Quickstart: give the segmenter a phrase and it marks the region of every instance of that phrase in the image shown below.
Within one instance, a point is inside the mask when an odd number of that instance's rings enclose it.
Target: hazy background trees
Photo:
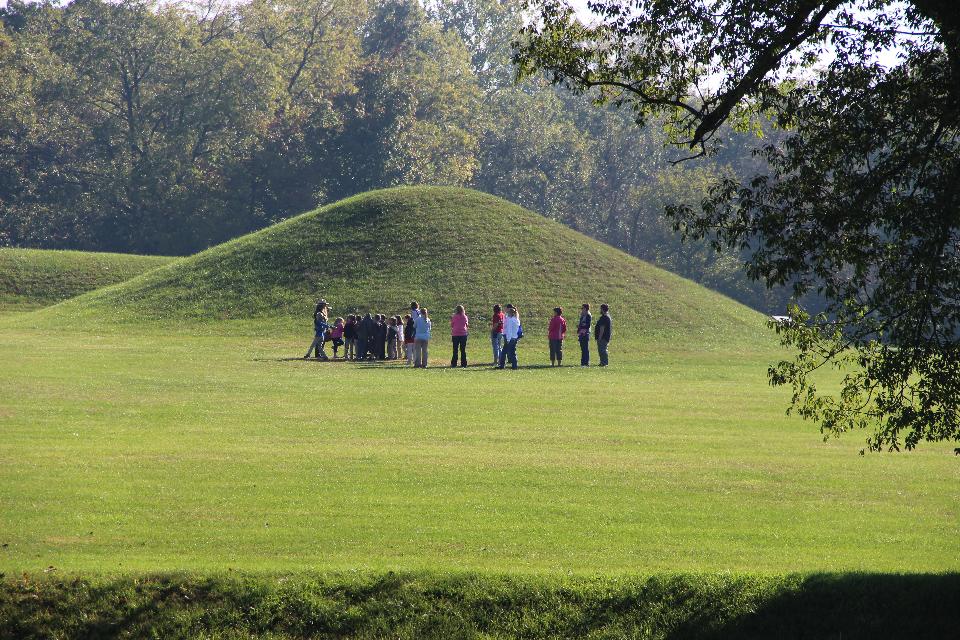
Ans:
[[[395,0],[366,3],[350,0],[250,0],[238,3],[157,4],[139,1],[78,0],[67,5],[11,2],[0,16],[0,243],[24,246],[185,255],[328,202],[373,188],[402,184],[466,185],[499,195],[770,313],[784,310],[787,289],[768,290],[744,277],[739,253],[716,254],[703,243],[682,243],[663,216],[666,203],[698,204],[721,176],[755,174],[755,135],[723,129],[717,154],[704,163],[671,165],[672,153],[660,128],[636,128],[629,112],[595,108],[590,97],[569,95],[538,76],[515,82],[510,45],[523,21],[521,0]]]

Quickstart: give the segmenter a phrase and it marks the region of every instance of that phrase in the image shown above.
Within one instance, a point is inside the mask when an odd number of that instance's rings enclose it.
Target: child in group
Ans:
[[[566,322],[562,315],[563,311],[561,306],[553,309],[555,315],[551,318],[548,329],[549,349],[550,354],[551,366],[562,366],[562,345],[567,329]]]
[[[403,357],[403,335],[404,323],[402,318],[399,314],[394,317],[395,321],[396,333],[396,340],[395,338],[397,358]]]
[[[344,360],[351,360],[355,358],[356,328],[356,317],[352,314],[348,315],[344,326],[343,337],[345,345],[344,354]]]
[[[467,367],[467,361],[466,348],[469,330],[469,318],[466,313],[463,305],[457,305],[450,321],[453,351],[452,350],[451,369],[457,366],[459,352],[460,367]]]
[[[344,319],[341,317],[336,318],[334,326],[330,331],[329,337],[333,344],[333,357],[335,360],[338,356],[337,353],[340,346],[344,344],[343,336],[344,330]]]
[[[357,360],[366,360],[372,356],[372,344],[373,334],[375,330],[375,322],[368,311],[359,322],[357,326]]]
[[[412,366],[414,362],[415,325],[415,323],[412,315],[408,314],[404,317],[403,340],[407,364]]]
[[[493,313],[490,320],[490,329],[493,357],[493,365],[498,366],[503,344],[503,332],[505,316],[500,305],[496,303],[493,307]]]
[[[388,327],[387,328],[386,317],[384,314],[377,314],[377,320],[374,350],[376,359],[381,360],[386,360],[386,347]]]
[[[398,356],[396,339],[398,334],[398,330],[395,317],[390,317],[387,322],[387,359],[392,360],[397,359]]]
[[[318,304],[314,314],[314,323],[315,337],[303,359],[308,359],[313,351],[316,350],[316,358],[326,361],[328,358],[324,350],[324,343],[329,326],[327,318],[327,307],[325,303],[323,305]]]

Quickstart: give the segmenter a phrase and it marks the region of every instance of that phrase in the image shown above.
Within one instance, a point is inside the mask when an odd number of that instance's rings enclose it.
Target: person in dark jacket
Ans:
[[[608,345],[612,337],[612,320],[609,314],[609,306],[606,304],[600,304],[601,315],[595,324],[594,336],[596,341],[600,360],[600,366],[608,366]]]
[[[373,351],[377,359],[382,360],[386,360],[386,345],[388,330],[386,318],[382,313],[377,316],[376,328],[374,335],[374,347]]]
[[[369,342],[373,329],[374,324],[370,313],[366,313],[357,325],[356,330],[357,339],[356,350],[356,360],[366,360],[369,353]]]
[[[352,314],[347,316],[346,322],[344,326],[343,338],[345,343],[344,358],[350,360],[355,359],[356,333],[356,317]]]
[[[592,317],[589,304],[583,304],[577,327],[577,334],[581,349],[581,366],[589,366],[589,345],[592,321]]]
[[[405,316],[403,335],[404,348],[407,364],[412,366],[414,364],[415,324],[412,315],[409,314]]]

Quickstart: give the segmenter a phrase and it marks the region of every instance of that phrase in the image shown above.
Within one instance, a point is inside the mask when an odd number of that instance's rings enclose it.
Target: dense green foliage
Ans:
[[[791,285],[798,297],[815,291],[825,302],[822,314],[796,307],[780,329],[785,344],[796,349],[799,356],[770,370],[771,383],[792,386],[794,407],[828,434],[867,428],[869,450],[913,448],[921,441],[960,440],[960,151],[960,12],[951,0],[760,0],[600,0],[590,3],[596,21],[584,25],[564,0],[539,0],[537,14],[520,43],[517,58],[526,73],[549,72],[555,82],[630,109],[640,125],[666,117],[672,128],[674,143],[707,155],[725,122],[747,123],[768,117],[789,134],[778,144],[766,144],[757,150],[767,166],[754,176],[723,175],[698,207],[679,201],[669,207],[677,226],[690,237],[748,256],[748,274],[770,286]],[[840,394],[820,393],[814,373],[826,365],[845,371]]]
[[[22,640],[59,637],[136,638],[380,638],[449,640],[454,638],[603,639],[643,637],[651,640],[740,638],[747,639],[842,638],[846,640],[889,638],[937,639],[951,637],[960,624],[960,577],[956,574],[919,576],[868,574],[835,575],[737,576],[660,575],[649,577],[583,579],[498,577],[493,575],[375,574],[222,575],[211,577],[178,574],[99,578],[29,576],[0,583],[0,638]]]
[[[86,0],[64,4],[11,2],[0,17],[0,244],[180,255],[189,254],[326,203],[373,188],[405,184],[465,185],[498,195],[767,312],[784,312],[787,290],[770,293],[743,277],[736,255],[717,257],[703,244],[682,246],[663,219],[664,204],[679,201],[697,204],[721,175],[748,173],[756,164],[744,146],[748,137],[727,130],[729,145],[705,167],[670,166],[665,134],[637,131],[628,115],[593,110],[589,100],[559,94],[539,77],[514,84],[509,44],[522,25],[521,0],[458,0],[370,2],[327,0],[268,2],[257,0],[221,5]]]
[[[90,294],[34,318],[32,322],[55,324],[70,316],[74,321],[90,318],[103,322],[214,322],[226,319],[259,319],[258,326],[308,327],[314,302],[321,296],[330,301],[337,316],[356,311],[400,313],[416,298],[435,312],[438,334],[447,332],[446,319],[456,304],[465,304],[478,330],[494,303],[516,303],[532,334],[542,334],[555,305],[567,307],[571,320],[582,302],[607,302],[630,335],[676,334],[690,341],[714,343],[743,336],[753,339],[766,333],[762,316],[728,299],[499,198],[471,190],[449,187],[402,187],[363,194],[289,220],[181,260],[122,285]]]
[[[120,282],[167,263],[170,258],[124,254],[92,253],[88,252],[0,248],[0,310],[24,310],[52,304],[95,289]]]

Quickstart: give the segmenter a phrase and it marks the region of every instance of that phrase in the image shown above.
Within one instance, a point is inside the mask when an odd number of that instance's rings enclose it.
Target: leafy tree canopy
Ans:
[[[708,239],[716,248],[733,247],[748,255],[748,274],[770,286],[790,284],[797,297],[814,290],[827,301],[825,312],[813,314],[794,306],[790,321],[775,326],[785,343],[798,349],[797,357],[770,369],[771,383],[793,387],[793,406],[805,417],[818,420],[825,435],[869,427],[869,450],[913,448],[921,441],[960,440],[960,78],[960,14],[954,0],[598,0],[588,3],[596,21],[585,25],[562,0],[535,1],[537,17],[520,37],[515,58],[523,73],[547,72],[554,82],[631,110],[638,125],[659,117],[667,121],[672,143],[694,157],[711,153],[724,123],[746,126],[765,116],[788,132],[781,144],[767,143],[755,151],[768,165],[752,177],[723,176],[697,207],[681,203],[669,208],[675,226],[688,237]],[[814,372],[833,365],[844,373],[839,394],[822,393]]]
[[[79,0],[68,2],[9,0],[0,17],[0,245],[172,254],[190,253],[330,201],[381,186],[424,183],[472,186],[524,205],[608,243],[769,312],[782,312],[791,293],[785,286],[770,290],[740,273],[741,251],[716,255],[704,240],[682,243],[664,216],[665,203],[698,203],[723,176],[747,176],[766,162],[749,154],[750,134],[720,128],[725,143],[707,161],[669,166],[661,127],[636,128],[628,111],[594,108],[590,96],[579,96],[552,85],[542,73],[516,83],[510,44],[526,21],[523,0],[190,0],[175,3],[150,0]],[[779,135],[764,119],[759,123],[770,141]]]

